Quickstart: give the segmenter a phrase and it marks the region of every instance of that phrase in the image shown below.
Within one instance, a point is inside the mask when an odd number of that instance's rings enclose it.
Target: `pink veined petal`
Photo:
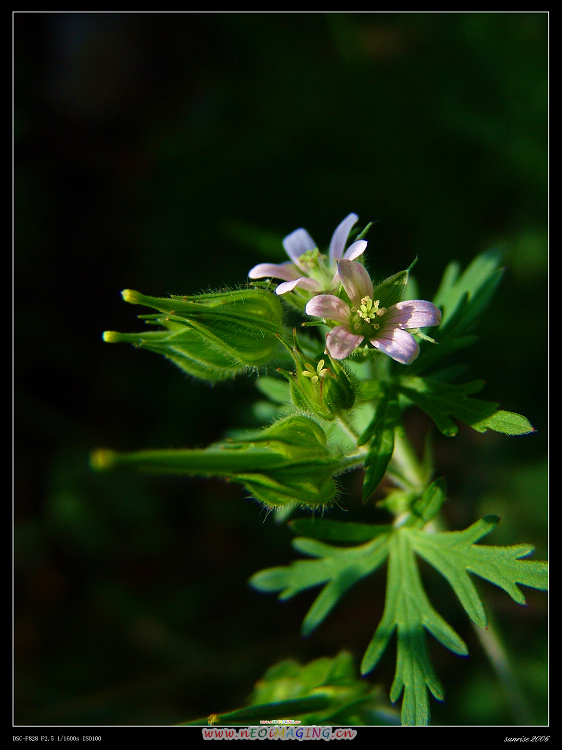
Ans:
[[[419,353],[419,345],[412,335],[406,331],[399,328],[388,329],[380,332],[378,336],[371,339],[370,341],[373,346],[386,354],[396,361],[402,364],[409,364],[415,360]]]
[[[343,252],[351,229],[358,219],[357,215],[351,212],[337,227],[332,236],[329,248],[329,259],[331,262],[342,258]]]
[[[308,232],[304,228],[300,228],[287,235],[283,240],[283,245],[285,250],[291,259],[295,264],[299,265],[299,257],[305,252],[316,248],[316,244]]]
[[[312,291],[320,291],[320,284],[314,279],[306,277],[301,277],[299,278],[283,282],[275,288],[276,294],[280,295],[291,291],[297,287]]]
[[[373,292],[373,285],[369,275],[365,268],[359,262],[347,259],[341,259],[338,264],[338,270],[340,278],[345,290],[353,304],[358,307],[362,298],[367,297],[372,298]]]
[[[343,324],[332,329],[326,336],[326,347],[331,357],[338,360],[346,358],[350,354],[360,345],[364,338],[363,336],[354,334]]]
[[[326,318],[344,324],[348,324],[351,311],[347,304],[337,297],[333,295],[315,295],[307,304],[305,310],[306,314],[316,317]]]
[[[433,303],[423,300],[407,300],[395,304],[388,308],[385,314],[383,322],[383,327],[389,324],[393,327],[397,327],[402,329],[409,328],[420,328],[437,325],[441,322],[441,312]]]
[[[292,263],[287,262],[283,264],[278,264],[262,263],[255,266],[249,271],[248,275],[250,279],[269,278],[273,278],[282,279],[287,281],[299,278],[300,272]]]
[[[364,253],[368,245],[367,241],[363,240],[358,240],[351,245],[345,252],[343,256],[344,259],[353,260],[358,257]]]

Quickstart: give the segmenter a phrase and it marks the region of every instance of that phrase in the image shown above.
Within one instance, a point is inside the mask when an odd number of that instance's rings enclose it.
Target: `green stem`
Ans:
[[[404,489],[408,489],[419,490],[424,489],[427,478],[427,471],[425,467],[420,464],[412,447],[407,439],[403,429],[397,429],[395,432],[395,438],[394,451],[391,460],[391,465],[389,472],[395,482]]]
[[[343,471],[347,471],[349,470],[363,465],[364,462],[367,455],[367,451],[359,449],[358,452],[353,454],[342,457]]]
[[[343,413],[340,413],[337,418],[337,422],[339,423],[342,428],[352,440],[356,445],[359,438],[359,434],[352,424]]]
[[[528,706],[524,696],[514,677],[508,658],[494,624],[490,621],[486,629],[480,628],[473,624],[474,629],[487,656],[498,678],[503,685],[510,708],[518,724],[525,725],[532,724]]]

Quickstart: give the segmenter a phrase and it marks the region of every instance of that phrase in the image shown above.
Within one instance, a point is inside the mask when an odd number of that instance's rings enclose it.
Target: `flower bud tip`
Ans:
[[[102,471],[113,467],[115,463],[115,454],[113,451],[106,449],[98,449],[91,454],[90,459],[90,465],[92,469]]]
[[[129,289],[126,289],[121,292],[122,297],[124,301],[133,304],[139,304],[142,299],[142,295],[137,291]]]
[[[103,341],[110,343],[116,343],[120,341],[120,334],[115,331],[105,331],[102,335]]]

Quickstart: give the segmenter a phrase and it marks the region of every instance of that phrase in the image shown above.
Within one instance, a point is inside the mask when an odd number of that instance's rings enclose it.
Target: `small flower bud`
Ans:
[[[295,365],[295,372],[280,371],[288,381],[292,402],[298,409],[312,414],[322,419],[330,421],[334,419],[339,412],[352,408],[355,401],[355,385],[349,372],[343,364],[332,359],[329,354],[317,361],[305,355],[299,345],[295,334],[293,347],[288,348],[293,358]]]
[[[382,282],[374,287],[373,292],[373,299],[378,300],[381,309],[385,309],[399,302],[403,299],[409,279],[409,269],[401,271],[386,279]]]

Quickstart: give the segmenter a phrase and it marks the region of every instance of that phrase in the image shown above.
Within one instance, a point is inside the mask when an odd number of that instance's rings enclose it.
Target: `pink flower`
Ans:
[[[374,298],[373,284],[367,271],[359,262],[342,258],[339,262],[339,276],[350,303],[334,295],[324,294],[313,297],[307,304],[305,310],[307,314],[337,323],[326,336],[326,348],[333,359],[343,359],[352,353],[365,339],[374,347],[402,364],[411,364],[419,354],[419,346],[415,338],[407,329],[416,329],[440,324],[442,312],[430,302],[423,300],[410,300],[398,302],[386,308],[380,306],[380,300]]]
[[[273,278],[284,280],[276,289],[276,294],[281,295],[299,288],[308,292],[317,293],[321,291],[333,289],[338,284],[337,273],[337,262],[343,258],[351,260],[358,257],[365,251],[368,243],[364,240],[355,241],[344,253],[345,246],[351,229],[358,219],[357,214],[351,213],[340,223],[334,232],[329,247],[328,256],[320,253],[315,242],[307,231],[301,227],[284,238],[283,245],[290,259],[282,264],[261,263],[252,268],[248,275],[250,279]]]

